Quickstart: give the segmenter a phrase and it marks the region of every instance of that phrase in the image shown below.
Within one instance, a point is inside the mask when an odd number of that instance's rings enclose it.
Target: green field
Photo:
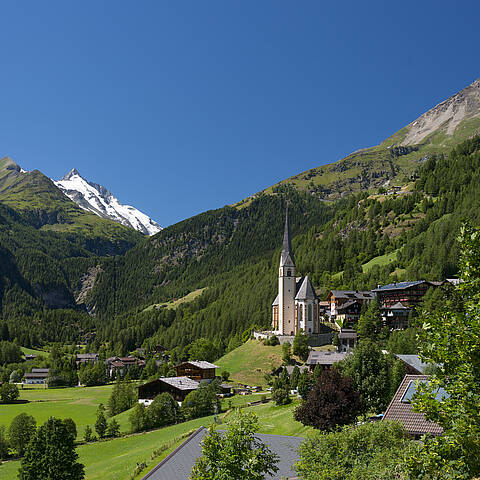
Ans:
[[[132,473],[138,463],[145,462],[148,466],[135,478],[140,478],[181,442],[187,433],[201,426],[209,426],[214,418],[210,416],[175,425],[151,432],[127,436],[122,438],[78,446],[79,461],[86,466],[86,480],[129,480]],[[311,434],[314,430],[293,420],[292,412],[299,402],[295,402],[289,405],[277,407],[272,403],[251,407],[247,410],[258,413],[261,433],[304,436]],[[19,461],[9,461],[0,466],[0,479],[14,479],[19,466]],[[152,458],[152,453],[166,443],[170,447],[159,456]],[[226,424],[231,419],[231,414],[225,414],[223,419]]]
[[[149,306],[144,309],[144,311],[148,311],[153,309],[163,307],[161,308],[176,309],[180,305],[184,303],[188,303],[194,300],[203,293],[206,288],[201,288],[187,294],[187,295],[179,299],[173,301],[167,302],[160,304],[154,304]]]
[[[387,265],[387,264],[397,260],[397,256],[398,250],[394,251],[380,256],[378,256],[372,259],[368,262],[362,265],[363,272],[365,273],[369,271],[370,269],[376,265],[381,266]]]
[[[249,340],[239,347],[225,355],[214,363],[219,366],[219,371],[225,370],[231,373],[230,378],[237,382],[254,386],[257,385],[266,385],[264,375],[271,372],[273,368],[276,368],[282,364],[282,357],[281,346],[265,346],[260,341],[254,340]]]
[[[25,347],[20,347],[24,355],[37,355],[48,356],[49,354],[48,352],[35,349],[33,349]]]
[[[12,419],[17,415],[24,412],[35,417],[38,425],[44,423],[49,417],[54,416],[60,418],[71,418],[76,422],[79,440],[83,437],[86,425],[93,425],[95,421],[97,408],[100,403],[107,404],[113,385],[95,387],[79,387],[56,389],[45,389],[44,386],[20,389],[20,400],[28,400],[28,403],[2,405],[0,409],[0,424],[8,427]],[[128,431],[128,418],[118,418],[122,431]]]

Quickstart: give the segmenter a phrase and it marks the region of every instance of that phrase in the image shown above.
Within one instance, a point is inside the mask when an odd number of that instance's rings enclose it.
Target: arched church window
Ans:
[[[312,306],[310,303],[308,306],[308,321],[311,322],[312,320]]]
[[[291,270],[288,270],[287,272],[287,276],[290,277],[291,275]]]

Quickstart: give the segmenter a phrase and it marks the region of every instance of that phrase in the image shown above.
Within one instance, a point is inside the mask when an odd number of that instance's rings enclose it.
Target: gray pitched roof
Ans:
[[[383,310],[409,310],[411,309],[405,306],[400,302],[398,302],[393,305],[389,307],[383,308]]]
[[[375,298],[375,294],[370,291],[337,290],[332,290],[331,292],[337,299],[339,298],[358,299],[371,300]]]
[[[310,353],[306,363],[308,365],[314,365],[318,364],[323,365],[332,365],[337,362],[344,360],[351,352],[330,352],[314,351],[313,349]]]
[[[193,380],[188,377],[160,377],[159,380],[176,388],[180,390],[193,390],[198,388],[199,382]]]
[[[401,290],[406,289],[425,283],[432,285],[435,283],[423,280],[419,280],[421,281],[413,281],[401,282],[393,283],[382,286],[379,287],[371,291],[376,292],[378,292],[396,290]]]
[[[394,356],[401,360],[408,365],[418,372],[418,374],[423,374],[428,365],[427,363],[422,362],[419,356],[417,355],[394,354]]]
[[[338,311],[344,310],[357,303],[357,304],[361,304],[360,303],[358,300],[354,299],[355,300],[350,300],[346,302],[340,306],[338,307]]]
[[[201,456],[201,444],[207,433],[206,427],[201,427],[194,433],[146,475],[141,480],[187,480],[190,476],[191,470],[197,458]],[[280,457],[278,465],[279,471],[272,476],[264,477],[268,480],[296,477],[296,474],[291,467],[300,459],[297,450],[304,439],[300,437],[285,436],[279,435],[256,434],[255,436]]]
[[[289,365],[284,367],[290,377],[291,373],[292,374],[295,367],[296,366]],[[301,374],[303,371],[308,370],[308,366],[304,365],[299,365],[298,368]]]
[[[201,369],[208,369],[221,368],[216,365],[206,361],[186,361],[188,362],[184,362],[195,366]]]
[[[356,339],[358,336],[356,331],[352,329],[342,329],[338,334],[338,338],[341,339]]]
[[[288,207],[287,205],[286,213],[284,233],[282,249],[280,265],[281,266],[285,265],[290,257],[291,262],[294,264],[294,257],[292,248],[291,243],[289,226],[288,211]]]
[[[315,292],[307,275],[303,280],[296,296],[295,299],[299,300],[310,299],[314,300],[317,299],[316,293]]]

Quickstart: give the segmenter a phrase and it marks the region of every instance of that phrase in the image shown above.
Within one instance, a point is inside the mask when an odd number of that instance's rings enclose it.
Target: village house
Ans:
[[[204,361],[187,361],[180,364],[175,367],[178,377],[186,376],[193,380],[199,381],[204,380],[213,380],[216,375],[216,368],[220,368],[218,366],[208,362]]]
[[[378,297],[383,324],[392,329],[402,329],[408,327],[408,317],[421,302],[428,289],[440,286],[444,283],[421,280],[417,281],[397,282],[383,286],[379,286],[373,291]]]
[[[309,355],[306,364],[312,372],[316,366],[316,365],[320,365],[321,367],[326,369],[331,368],[332,365],[337,362],[342,361],[351,353],[349,352],[325,352],[312,350]]]
[[[291,244],[288,215],[288,208],[287,208],[283,241],[283,246],[280,258],[278,285],[278,294],[272,305],[272,330],[275,335],[280,336],[294,336],[301,330],[309,334],[316,334],[320,332],[320,317],[319,300],[308,277],[296,277],[296,268]]]
[[[150,405],[154,398],[158,395],[165,392],[169,393],[177,402],[181,403],[189,393],[195,390],[200,386],[200,382],[197,381],[185,376],[179,377],[162,377],[139,386],[138,389],[138,402],[147,406]]]
[[[332,321],[336,321],[340,326],[351,321],[357,321],[360,315],[361,308],[364,303],[369,303],[375,298],[375,294],[371,291],[347,290],[331,290],[328,295],[327,300],[330,306],[330,317]]]
[[[109,377],[113,378],[117,375],[124,376],[131,368],[136,367],[142,370],[145,366],[145,361],[132,356],[127,357],[111,357],[106,360],[107,368]]]
[[[49,376],[49,369],[35,368],[33,368],[31,372],[32,373],[25,373],[24,378],[24,384],[44,384],[46,383]]]
[[[97,353],[85,353],[83,354],[77,354],[76,357],[76,363],[77,367],[81,364],[86,363],[90,363],[95,364],[98,362],[99,358],[99,354]]]
[[[358,336],[356,331],[352,329],[342,329],[338,334],[338,338],[339,342],[338,351],[341,352],[347,352],[351,351],[355,348],[357,341]]]
[[[413,412],[412,400],[413,396],[416,392],[418,383],[427,382],[429,377],[425,375],[405,375],[403,380],[388,407],[383,418],[384,421],[388,420],[397,421],[401,423],[409,434],[418,439],[423,435],[440,435],[444,430],[434,422],[427,421],[422,413]],[[447,392],[440,388],[436,394],[437,401],[448,397]]]

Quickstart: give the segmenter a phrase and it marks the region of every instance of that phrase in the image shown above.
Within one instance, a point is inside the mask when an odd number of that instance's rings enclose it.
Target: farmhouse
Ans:
[[[295,335],[300,330],[310,334],[315,334],[320,332],[320,317],[319,300],[308,277],[296,277],[296,268],[291,244],[288,215],[288,208],[287,208],[283,241],[283,245],[280,260],[278,283],[278,294],[272,304],[272,330],[275,335]]]
[[[127,357],[111,357],[106,360],[107,367],[108,373],[111,378],[118,374],[122,376],[126,374],[131,368],[136,367],[142,369],[145,367],[145,362],[142,360],[132,356]]]
[[[216,374],[215,370],[218,366],[208,362],[204,361],[188,361],[180,364],[175,367],[178,377],[184,376],[196,381],[205,380],[213,380]]]
[[[439,435],[444,431],[441,427],[433,422],[427,421],[422,413],[417,413],[413,411],[412,400],[413,396],[416,392],[418,383],[428,382],[428,376],[424,375],[406,375],[394,396],[384,415],[383,420],[391,420],[401,422],[408,433],[416,438],[420,438],[424,434]],[[437,393],[437,401],[448,397],[447,392],[440,388]]]
[[[178,402],[183,402],[188,393],[195,390],[199,387],[200,383],[187,377],[183,376],[181,377],[162,377],[139,386],[138,389],[138,401],[148,406],[157,395],[166,392],[172,395],[173,398]]]
[[[341,319],[348,320],[358,320],[360,313],[361,306],[365,303],[367,304],[375,298],[375,294],[371,291],[347,290],[331,290],[328,295],[327,300],[330,307],[330,315],[333,320],[340,316]]]
[[[49,376],[49,369],[47,369],[33,368],[31,372],[32,373],[25,373],[24,378],[24,383],[27,384],[45,384]]]
[[[99,358],[99,354],[97,353],[86,353],[84,354],[77,354],[76,357],[76,361],[77,367],[79,364],[86,363],[91,363],[95,364],[98,362]]]

